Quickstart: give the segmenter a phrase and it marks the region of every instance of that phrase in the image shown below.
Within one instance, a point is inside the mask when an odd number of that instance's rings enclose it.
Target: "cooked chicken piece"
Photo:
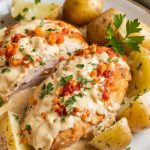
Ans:
[[[24,84],[29,83],[38,76],[46,70],[55,66],[59,61],[59,59],[63,59],[69,55],[70,55],[75,51],[79,49],[87,47],[88,45],[84,40],[81,35],[79,31],[74,27],[64,22],[55,20],[37,20],[30,22],[23,22],[16,25],[5,30],[5,35],[3,35],[0,44],[0,96],[7,102],[7,97],[17,90],[21,86]]]
[[[33,95],[33,103],[27,113],[21,128],[24,136],[25,134],[25,140],[36,149],[40,149],[47,150],[51,149],[54,150],[58,150],[62,148],[70,145],[80,139],[84,135],[90,131],[95,127],[99,128],[101,126],[109,126],[110,122],[109,121],[111,115],[114,115],[119,108],[122,101],[125,93],[128,86],[128,81],[131,79],[128,66],[126,62],[109,48],[92,45],[91,47],[82,50],[76,51],[75,55],[66,60],[61,61],[57,67],[57,71],[54,73],[39,86],[38,86]],[[107,124],[103,123],[107,121]]]

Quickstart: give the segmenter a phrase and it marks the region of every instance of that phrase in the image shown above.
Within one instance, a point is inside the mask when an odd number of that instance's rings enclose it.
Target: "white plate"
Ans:
[[[137,18],[144,22],[145,23],[149,25],[150,25],[150,11],[146,9],[140,5],[137,4],[127,0],[105,0],[105,4],[104,9],[110,8],[111,7],[115,7],[117,8],[127,15],[128,18]],[[131,148],[131,150],[150,150],[150,129],[147,129],[147,130],[140,132],[142,133],[134,134],[133,140],[130,146]],[[10,16],[9,10],[10,11],[11,0],[0,0],[0,21],[3,20],[4,20],[4,24],[1,24],[0,22],[0,27],[7,25],[6,26],[13,24],[14,22]],[[62,3],[65,1],[63,0],[44,0],[42,1],[55,2]]]

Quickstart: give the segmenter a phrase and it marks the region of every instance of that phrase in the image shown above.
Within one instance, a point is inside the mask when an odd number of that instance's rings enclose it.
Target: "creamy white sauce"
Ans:
[[[28,140],[28,143],[32,145],[36,149],[40,148],[46,150],[48,150],[51,146],[53,141],[56,137],[60,131],[64,131],[68,129],[73,128],[75,123],[79,122],[81,120],[81,116],[80,112],[77,116],[71,115],[65,117],[65,121],[63,123],[62,121],[62,117],[59,117],[57,113],[52,110],[53,108],[53,104],[52,100],[57,97],[56,92],[57,94],[57,91],[60,86],[60,81],[61,77],[65,77],[71,75],[73,75],[74,80],[75,79],[79,78],[77,77],[85,78],[89,81],[93,81],[92,80],[92,76],[91,78],[90,74],[95,67],[95,65],[97,65],[102,62],[107,64],[107,60],[108,56],[105,51],[101,54],[95,55],[92,57],[86,57],[88,58],[80,57],[76,57],[74,60],[64,61],[59,64],[57,68],[58,70],[42,84],[36,89],[34,95],[34,99],[37,100],[37,104],[31,108],[31,109],[28,113],[25,119],[25,124],[30,124],[33,129],[31,132],[31,136],[27,131],[25,134]],[[87,122],[91,122],[96,125],[97,119],[96,120],[97,114],[101,114],[105,116],[104,123],[100,124],[101,126],[106,127],[104,126],[109,126],[111,118],[110,116],[114,115],[113,113],[109,113],[107,107],[109,107],[104,105],[104,102],[101,101],[101,93],[97,88],[99,87],[96,85],[101,85],[102,87],[105,82],[105,81],[104,77],[100,78],[100,83],[97,84],[93,86],[93,85],[89,82],[85,85],[84,84],[84,88],[89,88],[85,90],[83,90],[83,89],[78,92],[73,93],[75,94],[82,93],[83,97],[82,98],[78,97],[76,97],[76,101],[72,106],[72,107],[76,107],[80,109],[81,110],[88,109],[90,112],[90,116],[84,121]],[[54,88],[51,94],[47,95],[42,101],[39,97],[44,83],[47,85],[50,81],[52,83]],[[47,116],[44,120],[41,115],[42,112],[46,112]],[[83,69],[76,67],[77,64],[84,64],[84,65]],[[110,106],[110,110],[117,109],[113,106]],[[66,96],[67,97],[63,97],[65,102],[68,98],[68,96]],[[123,60],[119,59],[119,61],[121,64]],[[127,68],[124,65],[120,67]],[[115,70],[115,67],[113,67],[113,70]],[[120,106],[119,103],[118,106]]]
[[[87,47],[88,46],[86,42],[77,37],[70,37],[69,35],[65,35],[65,41],[61,44],[56,44],[52,45],[48,44],[45,37],[37,36],[30,36],[26,35],[25,31],[26,29],[31,30],[35,30],[35,28],[41,24],[42,20],[34,20],[36,21],[28,22],[23,22],[14,26],[10,31],[10,35],[1,36],[3,40],[3,43],[2,48],[5,47],[5,46],[7,42],[11,43],[11,38],[16,34],[21,34],[26,36],[22,38],[18,41],[19,47],[19,48],[23,48],[23,51],[21,53],[18,49],[17,52],[13,57],[16,59],[22,59],[26,55],[31,55],[34,60],[34,64],[29,67],[22,66],[14,67],[10,67],[10,72],[8,73],[0,74],[0,96],[5,96],[11,94],[14,89],[15,91],[15,83],[18,86],[24,82],[24,78],[26,79],[36,73],[34,70],[39,67],[44,69],[47,65],[41,66],[40,65],[39,61],[37,61],[37,59],[41,59],[43,63],[49,64],[49,63],[53,65],[49,66],[50,67],[54,67],[55,64],[52,58],[59,60],[59,58],[55,56],[60,56],[67,57],[67,51],[69,50],[72,54],[75,50]],[[69,29],[70,33],[72,31],[80,34],[78,30],[67,24],[63,27],[58,26],[59,21],[50,21],[44,20],[43,26],[41,28],[42,31],[47,32],[47,29],[55,29],[59,32],[64,28]],[[3,66],[6,59],[2,56],[0,56],[0,60],[2,60],[1,64],[0,65]],[[3,67],[0,68],[0,73],[1,73]],[[26,63],[30,62],[31,61],[27,60]],[[39,72],[43,70],[38,69]],[[35,50],[35,52],[32,51]]]

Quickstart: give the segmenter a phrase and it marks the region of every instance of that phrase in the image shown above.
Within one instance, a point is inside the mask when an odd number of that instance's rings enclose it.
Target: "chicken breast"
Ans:
[[[57,67],[57,71],[54,73],[39,86],[36,89],[33,95],[32,105],[30,107],[27,113],[21,128],[21,132],[24,136],[25,140],[36,149],[40,149],[47,150],[51,149],[54,150],[58,150],[62,148],[70,145],[80,139],[84,135],[90,131],[90,133],[93,127],[108,126],[110,118],[119,108],[122,101],[125,93],[128,86],[128,81],[131,79],[127,63],[109,48],[105,47],[101,47],[93,45],[89,48],[77,51],[73,56],[66,60],[61,61]],[[107,124],[103,124],[107,120]]]
[[[64,22],[55,20],[37,20],[30,22],[23,22],[16,25],[5,30],[5,34],[1,35],[0,50],[0,96],[7,102],[7,96],[11,95],[14,91],[18,90],[18,88],[24,84],[29,83],[34,79],[46,70],[53,67],[58,63],[60,58],[64,58],[71,54],[75,51],[79,49],[87,47],[88,45],[82,37],[79,31],[74,27]]]

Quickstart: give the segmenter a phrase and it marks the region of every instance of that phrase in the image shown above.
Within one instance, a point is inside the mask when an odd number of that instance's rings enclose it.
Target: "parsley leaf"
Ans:
[[[130,48],[135,50],[136,51],[140,51],[140,48],[138,44],[142,42],[144,40],[144,36],[132,36],[134,37],[129,37],[125,38],[125,42],[126,46]]]
[[[110,58],[107,59],[108,64],[109,63],[114,62],[118,62],[120,60],[116,59],[118,58],[114,59],[110,57]]]
[[[84,64],[77,64],[76,67],[82,69],[84,68]]]
[[[44,23],[44,19],[42,19],[39,25],[39,27],[43,27]]]
[[[127,150],[131,150],[131,148],[129,147],[127,148],[125,149]]]
[[[56,31],[58,29],[54,29],[50,28],[49,29],[45,30],[49,32]]]
[[[88,80],[84,78],[78,77],[77,80],[82,84],[87,84],[88,82]]]
[[[107,35],[107,37],[106,38],[110,40],[113,36],[114,32],[113,34],[113,30],[110,24],[109,24],[106,29]]]
[[[0,107],[2,107],[4,103],[4,102],[1,96],[0,97]]]
[[[40,99],[44,99],[45,97],[46,96],[54,89],[52,83],[50,82],[46,85],[46,84],[43,85],[42,90],[42,91],[39,97]]]
[[[69,52],[67,52],[67,55],[69,56],[73,55]]]
[[[30,62],[34,62],[34,60],[32,56],[28,55],[28,59]]]
[[[75,96],[79,97],[83,97],[83,94],[81,93],[77,93],[79,94],[75,94]]]
[[[67,81],[71,80],[73,77],[73,75],[70,75],[66,77],[62,77],[60,80],[60,85],[65,85]]]
[[[14,19],[18,21],[25,19],[26,18],[19,13]]]
[[[19,116],[15,114],[13,114],[13,115],[15,119],[15,120],[19,120]]]
[[[71,106],[77,101],[75,98],[75,96],[72,96],[72,97],[68,99],[65,103],[65,105],[66,107]]]
[[[124,54],[124,48],[121,41],[114,36],[113,36],[110,41],[109,44],[109,46],[112,46],[113,50],[121,56],[125,55]]]
[[[119,28],[123,22],[124,19],[126,15],[124,14],[125,15],[119,14],[118,15],[114,15],[114,19],[113,17],[114,21],[114,24],[116,28],[116,30],[119,29]]]
[[[29,132],[32,130],[31,125],[27,124],[26,125],[25,130],[27,130]]]
[[[138,19],[132,20],[128,20],[126,24],[126,36],[121,38],[121,39],[116,35],[117,31],[122,24],[124,20],[125,16],[126,15],[118,14],[113,16],[113,23],[115,27],[115,29],[112,28],[111,24],[108,25],[106,29],[107,35],[107,37],[106,37],[109,41],[107,45],[107,46],[111,46],[113,50],[121,56],[123,56],[125,52],[126,47],[127,48],[131,49],[135,51],[140,51],[140,49],[139,44],[144,40],[144,36],[129,36],[130,34],[139,32],[143,29],[139,28],[140,22],[139,23]]]
[[[46,63],[42,61],[40,61],[40,65],[45,65]]]
[[[31,20],[35,20],[36,17],[34,15],[31,19]]]
[[[34,0],[36,4],[40,3],[42,1],[40,0]]]
[[[26,6],[23,10],[23,12],[27,12],[29,10]]]
[[[4,68],[1,70],[1,74],[8,73],[11,71],[9,68]]]
[[[133,20],[128,20],[126,25],[127,33],[126,37],[132,33],[136,33],[141,31],[143,29],[139,28],[138,28],[140,24],[140,22],[138,22],[138,19],[134,19],[136,20],[131,21]]]

